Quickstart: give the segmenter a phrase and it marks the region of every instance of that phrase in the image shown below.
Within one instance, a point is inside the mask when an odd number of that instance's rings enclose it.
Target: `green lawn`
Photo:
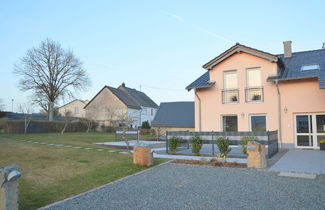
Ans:
[[[44,142],[56,144],[65,144],[69,145],[87,147],[98,148],[102,148],[102,146],[98,146],[91,143],[98,142],[104,142],[115,141],[116,139],[114,133],[95,132],[93,133],[85,133],[78,132],[80,133],[66,133],[62,135],[59,133],[32,134],[0,134],[0,137],[7,138],[19,139],[24,140],[34,140],[40,142]],[[140,139],[148,138],[149,137],[154,137],[152,136],[146,135],[142,135],[141,134]],[[129,140],[136,139],[136,137],[129,137]],[[117,140],[120,142],[121,138],[120,136]]]
[[[115,153],[101,152],[94,150],[86,150],[67,148],[13,141],[7,139],[20,139],[33,140],[41,142],[57,143],[90,147],[100,147],[91,145],[92,142],[115,141],[115,135],[104,133],[68,133],[63,135],[57,134],[46,134],[8,135],[0,134],[0,168],[15,163],[21,166],[22,176],[20,180],[20,209],[34,209],[48,204],[88,190],[142,170],[148,168],[136,166],[132,163],[132,156],[130,155]],[[161,163],[165,160],[155,159],[155,164]]]

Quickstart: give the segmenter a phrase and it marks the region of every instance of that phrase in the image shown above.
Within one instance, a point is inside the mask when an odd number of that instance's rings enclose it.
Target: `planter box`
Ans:
[[[325,143],[320,143],[320,150],[325,150]]]

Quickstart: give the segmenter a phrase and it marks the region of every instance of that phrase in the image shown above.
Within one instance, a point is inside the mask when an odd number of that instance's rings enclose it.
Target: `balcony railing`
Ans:
[[[263,87],[248,87],[250,88],[246,88],[246,102],[259,102],[264,101],[264,94]]]
[[[237,89],[226,89],[222,90],[222,103],[224,104],[235,103],[239,103],[239,90]]]

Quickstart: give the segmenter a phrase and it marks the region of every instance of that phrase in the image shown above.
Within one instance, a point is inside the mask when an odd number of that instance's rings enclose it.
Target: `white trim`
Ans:
[[[251,88],[249,87],[254,88],[254,86],[249,86],[249,79],[248,72],[254,70],[259,70],[260,74],[260,85],[255,87],[261,87],[263,86],[262,81],[262,74],[261,67],[252,67],[250,68],[246,68],[246,87]]]
[[[223,117],[226,116],[236,116],[237,118],[237,132],[238,130],[238,114],[221,114],[220,117],[220,122],[221,120],[220,126],[221,126],[220,130],[223,132],[226,132],[224,130],[223,121]]]
[[[268,131],[268,119],[267,114],[263,113],[259,114],[249,114],[248,116],[249,130],[252,131],[251,121],[251,117],[254,116],[265,116],[266,125],[265,125],[266,127],[266,131]]]
[[[319,147],[317,144],[317,137],[320,136],[325,136],[325,133],[317,133],[317,127],[316,116],[319,115],[325,115],[325,113],[319,112],[321,113],[298,113],[294,114],[294,128],[293,126],[294,132],[294,143],[296,148],[300,148],[305,149],[303,148],[310,149],[319,149]],[[299,116],[304,116],[307,115],[308,117],[309,124],[309,128],[311,128],[311,124],[313,129],[311,133],[310,129],[308,133],[297,133],[297,126],[296,117]],[[312,140],[313,146],[298,146],[297,137],[300,136],[311,136],[312,138]],[[311,123],[310,120],[310,115],[311,117]]]

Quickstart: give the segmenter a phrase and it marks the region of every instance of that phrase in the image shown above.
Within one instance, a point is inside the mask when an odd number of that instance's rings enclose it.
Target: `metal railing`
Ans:
[[[169,140],[174,137],[177,137],[181,139],[181,144],[177,151],[176,155],[185,155],[192,154],[190,148],[191,138],[194,136],[199,136],[203,141],[203,146],[201,150],[202,155],[210,156],[214,156],[218,153],[218,149],[216,141],[219,137],[227,137],[229,140],[231,146],[237,147],[237,149],[233,148],[234,152],[229,154],[230,156],[235,157],[245,158],[246,156],[241,151],[241,143],[242,137],[247,136],[257,137],[259,143],[266,145],[267,158],[270,158],[278,152],[278,132],[276,129],[275,131],[257,132],[205,132],[180,131],[166,131],[166,153],[169,154]]]
[[[259,102],[264,101],[264,91],[263,87],[250,87],[246,88],[245,92],[246,92],[245,96],[246,102]]]
[[[239,103],[239,89],[223,89],[222,92],[222,103],[224,104],[235,103]]]

